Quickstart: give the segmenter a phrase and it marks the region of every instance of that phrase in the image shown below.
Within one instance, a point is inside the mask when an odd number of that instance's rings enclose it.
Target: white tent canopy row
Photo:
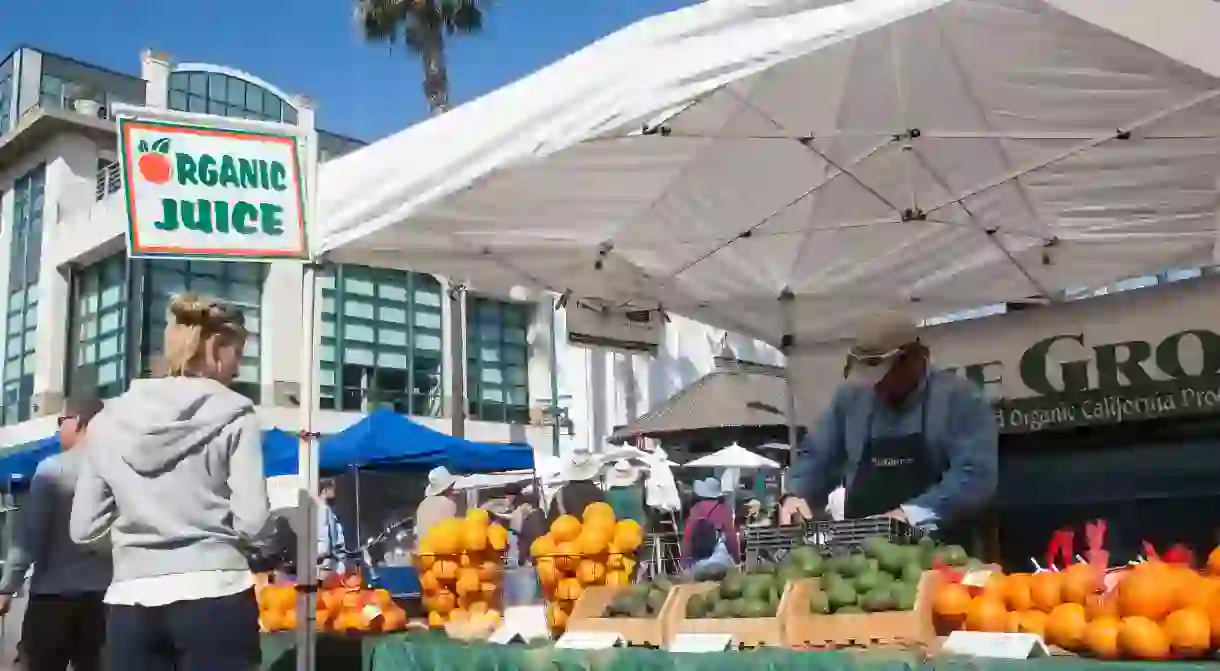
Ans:
[[[1172,10],[1146,0],[745,0],[704,3],[636,23],[518,82],[323,166],[317,251],[337,261],[412,268],[486,286],[524,285],[668,310],[777,344],[823,341],[845,336],[859,316],[878,308],[900,308],[920,319],[996,302],[1055,296],[1063,289],[1217,261],[1216,186],[1220,171],[1220,51],[1214,48],[1220,5],[1209,0],[1174,0]]]

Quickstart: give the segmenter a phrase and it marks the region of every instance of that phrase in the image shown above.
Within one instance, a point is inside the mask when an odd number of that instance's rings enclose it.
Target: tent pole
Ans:
[[[784,330],[781,343],[781,351],[786,359],[784,372],[786,399],[786,415],[789,450],[788,469],[784,473],[782,487],[786,489],[788,475],[795,467],[798,457],[798,426],[793,359],[795,352],[794,315],[794,294],[786,288],[779,297]]]
[[[552,446],[552,454],[556,457],[560,456],[559,386],[558,357],[557,351],[558,345],[558,336],[556,312],[559,308],[558,298],[552,297],[552,301],[549,319],[550,342],[549,355],[549,369],[551,393],[551,398],[549,418],[551,422]]]
[[[465,437],[465,422],[467,411],[466,394],[466,354],[465,329],[466,287],[461,284],[451,284],[448,291],[450,314],[450,353],[451,405],[450,409],[451,419],[451,435],[458,437]]]
[[[302,299],[303,328],[300,360],[301,364],[298,400],[300,411],[300,439],[298,459],[298,478],[301,484],[298,494],[298,507],[303,517],[300,534],[297,539],[297,626],[295,634],[296,654],[296,671],[312,671],[316,668],[315,649],[315,608],[317,593],[317,518],[315,496],[318,485],[317,442],[313,431],[316,394],[314,373],[316,364],[316,276],[320,265],[311,261],[303,266]]]

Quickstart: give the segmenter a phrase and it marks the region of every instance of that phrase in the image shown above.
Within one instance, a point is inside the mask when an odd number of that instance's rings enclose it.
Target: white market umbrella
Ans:
[[[1173,0],[1171,8],[1145,0],[746,0],[703,3],[636,23],[531,76],[322,166],[317,252],[339,261],[437,272],[488,286],[522,285],[679,313],[781,346],[841,338],[863,313],[899,307],[918,319],[1002,301],[1056,300],[1063,290],[1100,285],[1162,269],[1214,263],[1216,188],[1220,167],[1220,52],[1213,46],[1220,4],[1206,0]]]
[[[776,469],[782,467],[779,463],[750,451],[735,442],[729,446],[707,455],[686,463],[684,468],[715,468],[738,469]]]

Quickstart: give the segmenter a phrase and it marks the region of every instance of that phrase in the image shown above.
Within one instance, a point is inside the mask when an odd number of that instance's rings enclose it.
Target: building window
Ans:
[[[82,388],[93,389],[104,399],[119,395],[126,389],[125,326],[127,317],[125,292],[126,256],[118,255],[83,269],[74,278],[73,295],[74,299],[73,322],[71,330],[73,344],[69,391]]]
[[[11,73],[11,66],[6,66],[6,71],[0,72],[0,135],[4,134],[10,129],[12,101],[14,97],[14,79]]]
[[[14,187],[14,213],[11,245],[8,293],[6,307],[5,360],[3,374],[3,401],[0,405],[0,420],[7,426],[31,418],[35,362],[34,355],[36,342],[38,287],[42,238],[42,222],[44,199],[45,166],[40,166],[16,180]]]
[[[97,162],[97,171],[95,189],[95,200],[99,201],[106,196],[117,192],[121,187],[121,183],[119,169],[117,162],[103,158],[99,158]]]
[[[467,352],[467,393],[470,416],[478,420],[524,424],[529,423],[528,365],[528,348],[527,339],[535,305],[475,297],[468,303]]]
[[[169,78],[169,109],[188,112],[295,124],[297,120],[297,111],[292,105],[268,90],[239,78],[220,73],[198,72],[173,72]]]
[[[443,405],[441,284],[433,276],[402,271],[341,265],[322,279],[322,330],[319,383],[322,408],[366,412],[379,407],[391,408],[400,413],[421,416],[440,416]]]
[[[174,295],[187,292],[228,301],[243,310],[249,335],[244,348],[239,377],[231,387],[258,403],[260,398],[261,306],[265,264],[244,262],[182,261],[153,260],[147,263],[145,275],[144,310],[145,319],[141,335],[142,346],[141,370],[146,374],[158,371],[163,344],[169,300]]]

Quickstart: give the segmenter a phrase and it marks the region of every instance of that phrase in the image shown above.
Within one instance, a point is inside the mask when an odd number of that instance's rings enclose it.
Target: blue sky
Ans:
[[[102,4],[89,0],[0,0],[0,59],[18,44],[27,44],[123,72],[139,74],[139,52],[146,47],[168,52],[177,60],[217,63],[248,71],[292,93],[305,93],[319,102],[320,127],[365,139],[381,138],[426,116],[419,62],[403,50],[364,42],[352,17],[353,0],[300,0],[290,3],[226,0],[189,1],[179,0],[109,0]],[[690,4],[684,0],[498,0],[484,35],[454,41],[449,49],[450,79],[455,101],[467,100],[518,78],[638,18]]]

